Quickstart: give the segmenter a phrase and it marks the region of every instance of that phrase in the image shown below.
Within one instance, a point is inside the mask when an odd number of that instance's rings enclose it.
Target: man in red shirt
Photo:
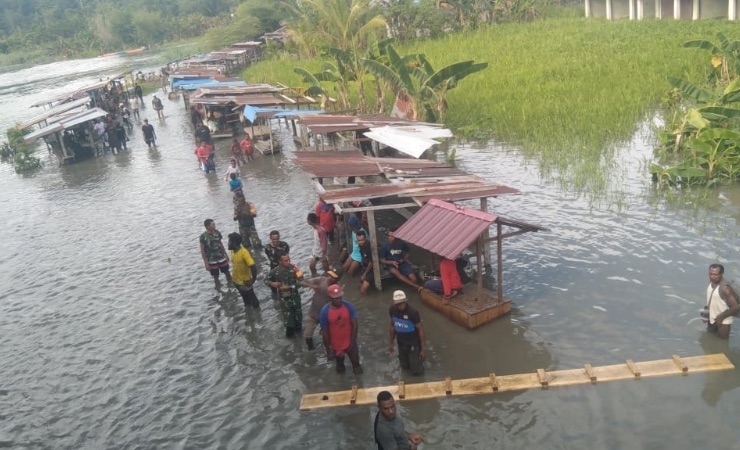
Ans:
[[[335,209],[333,205],[327,204],[324,200],[320,199],[315,208],[315,213],[319,218],[319,223],[324,229],[326,231],[329,242],[334,243],[335,215]]]
[[[445,296],[443,302],[445,305],[450,303],[451,296],[461,291],[464,285],[461,280],[455,261],[442,257],[440,264],[440,280],[430,280],[426,281],[424,287]]]
[[[348,356],[352,365],[354,374],[362,374],[363,370],[359,361],[359,352],[357,341],[358,324],[356,311],[352,304],[343,300],[343,288],[335,283],[327,288],[327,295],[331,298],[331,302],[323,307],[320,314],[320,322],[322,339],[327,352],[327,359],[336,361],[336,372],[345,373],[344,354]]]
[[[209,172],[209,159],[210,149],[206,146],[205,142],[200,142],[196,148],[194,153],[200,163],[202,171]]]

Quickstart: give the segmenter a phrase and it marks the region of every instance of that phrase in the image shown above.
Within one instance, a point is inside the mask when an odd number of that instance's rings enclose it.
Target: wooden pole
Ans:
[[[503,302],[503,286],[502,277],[503,269],[502,246],[503,241],[502,230],[502,225],[497,222],[497,293],[499,302]]]
[[[484,259],[483,263],[486,270],[490,272],[491,266],[492,267],[490,255],[490,231],[487,227],[483,235],[483,241],[484,245],[483,249],[484,255],[483,254]],[[482,212],[488,212],[488,197],[480,197],[480,208]]]
[[[271,155],[274,155],[274,149],[273,136],[272,132],[271,123],[270,119],[267,119],[268,128],[270,141]]]
[[[482,261],[482,253],[481,249],[482,245],[481,238],[482,235],[479,235],[476,242],[476,249],[477,271],[477,289],[476,300],[483,300],[482,275],[482,270],[483,266]]]
[[[372,260],[375,286],[379,291],[382,291],[382,284],[380,266],[377,243],[378,245],[377,236],[377,232],[375,222],[374,211],[370,209],[367,213],[369,232],[370,236]]]

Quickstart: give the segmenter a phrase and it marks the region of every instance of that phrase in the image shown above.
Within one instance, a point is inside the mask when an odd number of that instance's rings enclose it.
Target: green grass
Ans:
[[[705,76],[708,60],[708,53],[680,47],[686,40],[702,38],[714,41],[716,32],[723,32],[731,39],[740,39],[740,27],[728,21],[690,21],[656,20],[611,22],[579,18],[560,18],[521,24],[507,24],[467,33],[450,35],[438,40],[420,41],[398,47],[400,54],[423,52],[436,68],[453,62],[470,59],[489,62],[489,69],[464,79],[448,96],[447,125],[458,134],[474,139],[493,138],[518,146],[530,157],[540,162],[543,170],[558,177],[566,185],[581,191],[597,192],[603,190],[607,181],[613,146],[630,138],[639,123],[654,112],[669,87],[665,77],[671,75],[699,81]],[[294,66],[312,67],[307,62],[265,61],[245,71],[244,75],[249,81],[280,82],[293,86],[300,85],[300,80],[291,71]]]

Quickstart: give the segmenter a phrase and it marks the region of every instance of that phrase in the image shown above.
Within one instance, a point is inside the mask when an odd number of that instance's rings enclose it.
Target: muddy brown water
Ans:
[[[371,429],[374,408],[365,406],[298,412],[301,394],[350,388],[351,384],[371,386],[417,381],[401,373],[395,358],[385,354],[391,285],[385,292],[358,297],[352,280],[347,280],[348,298],[359,309],[361,354],[365,375],[336,375],[321,352],[308,352],[299,340],[286,340],[266,288],[259,285],[262,311],[246,311],[235,292],[217,293],[201,264],[197,240],[204,218],[214,218],[223,234],[234,230],[229,189],[220,176],[206,175],[196,168],[190,124],[182,104],[165,100],[165,121],[158,121],[150,106],[141,114],[152,121],[159,137],[159,149],[148,151],[139,132],[134,133],[128,151],[61,168],[42,148],[43,169],[33,177],[18,177],[8,165],[0,165],[0,204],[3,210],[0,270],[0,447],[18,449],[68,448],[72,449],[229,448],[270,449],[373,448]],[[647,124],[616,152],[613,192],[621,192],[621,203],[590,204],[585,198],[562,191],[514,149],[492,143],[476,146],[455,144],[461,168],[521,189],[522,195],[493,199],[492,210],[503,215],[539,223],[553,231],[516,237],[504,243],[505,288],[515,307],[511,315],[470,333],[411,299],[422,313],[428,338],[427,372],[419,381],[581,367],[585,363],[599,365],[723,351],[740,364],[737,329],[727,345],[704,333],[697,314],[707,282],[706,266],[717,259],[728,264],[728,273],[737,274],[740,191],[736,187],[714,191],[717,208],[678,208],[656,201],[643,166],[651,151],[651,136]],[[401,403],[407,427],[426,436],[425,449],[737,448],[740,373],[733,371],[479,396]],[[293,261],[306,268],[311,236],[304,217],[317,198],[307,177],[289,160],[290,147],[283,156],[260,157],[245,169],[248,196],[258,207],[257,228],[265,238],[269,229],[279,229],[292,247]],[[111,73],[126,65],[156,65],[156,59],[86,59],[0,73],[0,129],[36,114],[26,105],[96,80],[99,73]],[[218,149],[221,172],[229,151],[225,142]]]

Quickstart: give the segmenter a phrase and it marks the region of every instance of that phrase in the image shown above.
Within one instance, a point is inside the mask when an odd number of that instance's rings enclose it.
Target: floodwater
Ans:
[[[60,168],[43,148],[44,168],[34,177],[18,177],[8,165],[0,165],[0,203],[3,213],[0,270],[0,448],[25,449],[240,449],[373,449],[371,427],[375,408],[367,405],[299,413],[301,394],[369,386],[418,381],[402,374],[394,357],[385,354],[391,289],[359,299],[352,280],[343,280],[360,315],[359,339],[365,375],[336,375],[321,351],[307,352],[300,339],[286,340],[267,288],[258,284],[262,311],[245,310],[236,292],[216,292],[199,256],[198,239],[204,218],[213,218],[224,235],[233,231],[230,192],[221,177],[201,173],[192,154],[193,137],[183,104],[165,99],[165,120],[159,121],[149,106],[141,115],[152,120],[159,137],[159,150],[149,151],[136,131],[127,151]],[[728,344],[705,334],[697,316],[707,281],[707,265],[717,259],[728,264],[728,274],[737,274],[740,191],[735,188],[715,191],[716,208],[669,207],[657,200],[645,175],[644,162],[651,154],[647,124],[615,154],[614,200],[600,205],[560,190],[513,149],[493,144],[480,147],[456,146],[461,168],[521,189],[523,195],[494,199],[493,208],[498,214],[541,224],[552,231],[515,237],[504,242],[504,286],[515,307],[511,315],[470,333],[412,300],[423,315],[429,347],[426,380],[577,368],[586,363],[597,365],[723,352],[740,365],[737,328]],[[424,449],[546,449],[739,448],[740,372],[730,371],[470,397],[404,402],[399,409],[408,429],[425,435]],[[247,192],[258,208],[257,228],[265,238],[269,229],[279,229],[292,248],[293,261],[306,267],[310,241],[305,217],[316,197],[306,176],[288,159],[286,155],[260,157],[246,168]],[[128,64],[152,65],[150,60],[110,58],[59,63],[0,74],[0,129],[35,115],[26,105],[96,80]],[[218,148],[222,170],[228,149]]]

